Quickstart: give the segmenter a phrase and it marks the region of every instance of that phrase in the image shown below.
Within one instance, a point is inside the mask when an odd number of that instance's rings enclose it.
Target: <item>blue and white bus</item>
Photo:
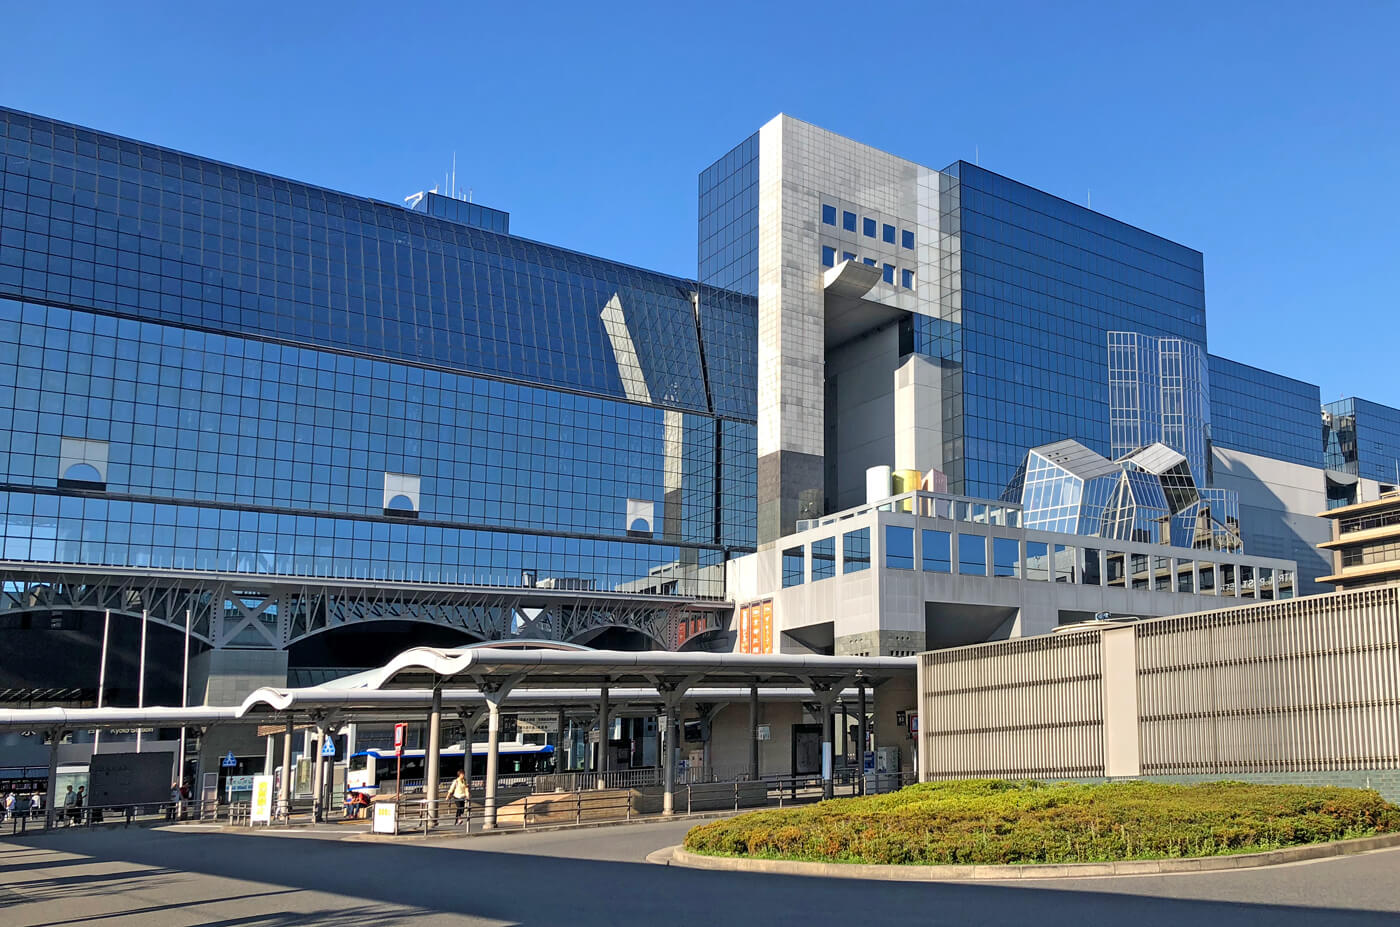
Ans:
[[[516,781],[555,771],[554,746],[520,743],[500,743],[499,748],[498,784],[505,787]],[[399,758],[391,748],[359,751],[350,756],[346,773],[346,789],[377,794],[381,781],[392,784],[399,769]],[[426,776],[425,750],[404,750],[402,757],[402,778],[407,788],[420,787]],[[440,754],[440,781],[445,784],[451,781],[464,766],[465,752],[461,744],[444,749]],[[486,773],[487,743],[472,744],[470,779],[483,779]]]

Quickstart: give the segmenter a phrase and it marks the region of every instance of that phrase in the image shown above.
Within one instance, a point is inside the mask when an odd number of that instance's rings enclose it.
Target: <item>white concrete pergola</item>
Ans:
[[[238,707],[42,709],[0,711],[0,729],[39,729],[52,731],[50,789],[56,768],[58,734],[69,728],[116,728],[133,724],[199,726],[227,723],[284,720],[283,768],[290,770],[294,717],[301,714],[317,728],[317,740],[349,721],[401,720],[407,710],[428,710],[426,795],[430,820],[436,822],[442,708],[455,707],[470,734],[484,714],[489,723],[484,828],[495,828],[501,705],[509,698],[513,704],[557,707],[596,706],[600,729],[606,729],[610,712],[623,705],[657,707],[661,718],[664,814],[673,814],[678,713],[681,703],[750,700],[750,769],[757,771],[757,743],[755,736],[758,702],[762,701],[816,701],[821,707],[826,751],[833,743],[833,708],[838,700],[853,698],[859,703],[860,743],[865,741],[866,689],[891,679],[913,679],[915,658],[604,651],[476,647],[446,649],[422,647],[405,651],[383,667],[310,688],[259,688]],[[290,807],[290,777],[284,774],[278,810]],[[823,793],[832,795],[831,762],[823,762]],[[322,762],[314,766],[314,793],[319,795]],[[605,753],[598,772],[608,772]],[[473,686],[447,688],[453,682]]]
[[[488,718],[488,745],[483,828],[495,828],[501,704],[518,688],[526,684],[535,689],[581,687],[600,691],[600,722],[606,727],[610,687],[623,686],[654,688],[662,707],[663,814],[674,814],[676,722],[679,705],[688,692],[700,685],[750,688],[751,705],[755,705],[758,686],[806,689],[821,706],[824,732],[823,795],[832,796],[832,765],[828,756],[833,742],[833,706],[849,687],[856,687],[864,743],[865,689],[892,678],[911,678],[916,673],[916,658],[823,656],[815,655],[750,655],[696,652],[633,652],[419,647],[404,652],[384,666],[335,683],[339,688],[380,690],[411,689],[431,692],[425,789],[430,820],[435,821],[439,773],[440,729],[444,687],[450,681],[471,680],[484,700]]]

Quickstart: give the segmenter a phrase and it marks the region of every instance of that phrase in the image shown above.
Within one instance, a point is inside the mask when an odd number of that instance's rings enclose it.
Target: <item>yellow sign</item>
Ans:
[[[254,776],[249,820],[250,824],[264,823],[270,825],[272,817],[273,793],[273,776]]]

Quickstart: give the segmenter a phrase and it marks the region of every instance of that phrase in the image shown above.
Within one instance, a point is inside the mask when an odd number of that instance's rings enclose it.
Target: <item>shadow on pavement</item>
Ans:
[[[387,927],[434,915],[458,915],[520,925],[698,925],[898,923],[964,925],[974,924],[1099,925],[1261,924],[1271,927],[1396,924],[1395,913],[1160,898],[1122,893],[983,884],[926,884],[699,871],[653,865],[495,852],[485,849],[195,833],[121,832],[70,840],[61,835],[10,842],[0,848],[38,847],[87,857],[89,862],[153,867],[145,872],[114,872],[111,880],[179,879],[192,872],[276,886],[273,891],[239,896],[213,906],[199,898],[201,922],[218,927],[333,923],[353,927]],[[344,895],[346,905],[284,914],[240,915],[235,902],[301,890]],[[51,889],[105,891],[102,879],[45,879]],[[54,916],[52,923],[101,923],[101,918],[67,920]],[[175,900],[149,910],[177,911],[183,904]],[[10,882],[25,893],[31,883]],[[0,883],[18,874],[12,869]]]

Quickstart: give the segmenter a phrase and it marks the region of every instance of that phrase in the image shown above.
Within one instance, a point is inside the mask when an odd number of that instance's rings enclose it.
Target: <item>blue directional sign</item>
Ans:
[[[221,762],[221,767],[233,767],[237,766],[237,760],[232,751],[229,751],[226,756],[224,756]]]
[[[333,738],[327,737],[323,740],[321,748],[320,755],[324,757],[334,757],[336,753],[336,746]]]

